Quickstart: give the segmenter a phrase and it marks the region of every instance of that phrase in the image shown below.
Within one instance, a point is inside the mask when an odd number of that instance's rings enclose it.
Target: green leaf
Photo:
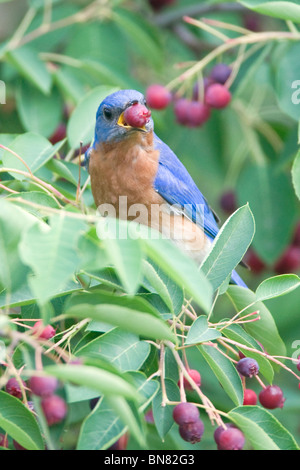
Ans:
[[[117,89],[105,86],[99,86],[87,93],[79,102],[70,117],[67,128],[67,135],[70,145],[74,149],[79,148],[81,141],[83,145],[89,144],[93,140],[96,116],[96,112],[103,99],[108,95],[118,90]]]
[[[143,263],[143,272],[145,277],[149,283],[155,290],[164,302],[169,308],[171,312],[175,312],[174,311],[173,303],[169,292],[165,284],[157,272],[152,265],[148,261],[144,260]]]
[[[37,52],[32,48],[28,46],[23,46],[23,47],[9,51],[6,55],[7,60],[15,67],[22,76],[28,80],[37,88],[44,94],[49,94],[52,82],[51,75],[43,61],[41,61],[39,57]]]
[[[168,340],[176,342],[176,338],[167,325],[161,320],[150,314],[138,311],[128,308],[116,305],[106,304],[97,305],[81,304],[70,308],[70,309],[65,312],[65,316],[83,318],[81,317],[88,318],[98,321],[104,322],[119,327],[124,330],[149,338],[155,339]]]
[[[232,362],[214,347],[205,345],[199,345],[198,348],[222,386],[224,390],[231,399],[237,406],[243,403],[243,388],[241,380],[239,375],[235,367]]]
[[[223,335],[215,328],[209,328],[207,318],[208,317],[201,315],[194,321],[187,335],[185,342],[186,345],[191,344],[195,344],[200,343],[206,341],[211,341]]]
[[[296,206],[294,193],[290,182],[286,174],[282,172],[276,172],[268,165],[263,166],[253,165],[245,168],[238,180],[237,189],[238,200],[242,203],[248,201],[254,216],[256,224],[256,232],[253,241],[253,247],[260,258],[268,264],[272,264],[276,261],[290,241],[296,215]]]
[[[34,225],[24,233],[20,246],[20,251],[23,261],[32,268],[35,276],[28,279],[32,291],[41,304],[47,302],[59,289],[63,289],[71,279],[79,263],[79,259],[77,251],[77,243],[85,224],[77,219],[66,216],[63,212],[59,215],[54,215],[49,218],[50,226],[45,224],[42,230],[40,225]]]
[[[235,307],[237,312],[243,310],[242,314],[243,316],[254,311],[259,311],[260,319],[261,320],[245,324],[244,327],[247,332],[263,345],[268,354],[273,355],[286,355],[286,348],[280,336],[275,322],[270,312],[263,302],[256,301],[256,294],[249,289],[245,289],[238,286],[230,286],[227,291],[227,294]]]
[[[38,134],[31,132],[19,135],[11,144],[9,148],[23,159],[33,174],[44,165],[56,154],[65,141],[59,142],[53,146],[46,138]],[[24,171],[28,173],[28,170],[24,164],[8,150],[3,152],[2,160],[3,166],[9,168]],[[16,179],[22,180],[26,177],[13,171],[8,172]]]
[[[2,199],[0,206],[0,257],[1,261],[0,266],[0,289],[7,289],[5,296],[6,300],[11,301],[11,293],[18,290],[24,282],[28,273],[28,269],[22,261],[19,252],[19,245],[23,232],[27,230],[33,225],[37,223],[37,219],[29,213],[14,204]]]
[[[242,406],[234,409],[229,412],[229,416],[234,422],[243,432],[255,450],[299,450],[299,447],[293,437],[269,411],[257,406]]]
[[[212,301],[212,289],[211,285],[194,261],[177,248],[173,243],[168,240],[159,237],[159,235],[153,231],[145,229],[142,239],[145,250],[147,254],[165,273],[169,277],[188,294],[192,296],[194,301],[196,302],[208,313],[211,307]]]
[[[264,0],[266,1],[258,0],[238,0],[242,5],[261,14],[285,20],[290,20],[296,22],[300,22],[300,6],[296,2],[275,0]]]
[[[147,358],[150,352],[150,345],[144,341],[140,341],[139,337],[131,333],[122,331],[118,327],[112,330],[91,341],[76,352],[78,354],[88,356],[104,358],[105,359],[123,371],[139,370]]]
[[[71,382],[75,384],[82,385],[105,395],[119,395],[135,401],[139,401],[140,397],[134,387],[123,378],[106,370],[97,367],[84,365],[52,365],[50,366],[45,366],[44,370],[46,374],[52,375],[65,382]]]
[[[154,398],[152,404],[153,416],[156,428],[158,433],[163,441],[166,435],[174,424],[173,416],[172,415],[174,406],[168,405],[162,406],[162,393],[161,388]],[[180,395],[178,386],[170,379],[165,379],[165,384],[166,392],[167,396],[170,401],[180,401]]]
[[[44,444],[38,424],[32,412],[18,399],[0,390],[0,425],[3,430],[8,433],[10,437],[18,442],[22,446],[29,450],[44,450]]]
[[[260,345],[243,329],[241,325],[236,324],[232,324],[222,330],[222,331],[225,336],[232,340],[242,344],[249,348],[255,349],[259,351],[263,351]],[[274,375],[274,371],[268,359],[258,353],[245,349],[241,346],[237,346],[246,356],[254,359],[258,362],[259,368],[260,373],[267,379],[270,384],[272,383]]]
[[[37,133],[49,138],[54,132],[60,123],[62,118],[62,102],[61,97],[57,90],[53,90],[50,96],[45,95],[38,89],[26,81],[21,81],[17,91],[16,100],[17,98],[17,108],[20,119],[25,130]]]
[[[284,49],[280,59],[274,64],[275,80],[274,79],[277,101],[282,111],[298,122],[300,118],[300,94],[299,90],[300,86],[299,75],[300,77],[300,66],[298,58],[300,51],[300,45],[298,41],[290,44]],[[296,7],[300,10],[300,5]]]
[[[292,169],[292,178],[293,184],[295,191],[295,192],[299,200],[300,198],[300,152],[298,152],[293,164]]]
[[[214,241],[211,251],[204,261],[201,267],[202,271],[206,274],[208,279],[216,290],[224,282],[228,276],[240,262],[252,241],[255,230],[254,218],[247,204],[237,210],[235,213],[230,216],[220,230]]]
[[[275,276],[265,280],[257,287],[256,292],[256,301],[262,301],[283,295],[287,294],[300,286],[300,278],[295,274],[285,274],[281,275]]]
[[[97,233],[99,237],[103,242],[107,257],[114,266],[119,277],[126,291],[130,294],[135,294],[142,278],[142,273],[143,253],[142,246],[139,239],[136,240],[131,237],[128,224],[124,221],[107,217],[101,219],[97,224]]]

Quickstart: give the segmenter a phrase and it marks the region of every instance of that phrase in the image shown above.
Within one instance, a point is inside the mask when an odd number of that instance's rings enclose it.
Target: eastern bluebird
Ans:
[[[89,172],[91,180],[91,187],[95,203],[101,212],[112,206],[117,217],[135,221],[159,230],[166,237],[173,241],[199,264],[201,263],[209,251],[213,240],[219,231],[218,219],[186,169],[174,153],[154,132],[154,124],[143,94],[134,90],[120,90],[106,97],[97,109],[94,140],[85,154],[85,165]],[[135,123],[125,121],[130,109],[137,105],[144,111],[145,119]],[[244,287],[248,287],[234,270],[231,282]]]

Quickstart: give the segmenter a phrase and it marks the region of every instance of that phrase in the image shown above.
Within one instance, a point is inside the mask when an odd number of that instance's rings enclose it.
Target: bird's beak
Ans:
[[[124,116],[124,112],[122,112],[117,122],[118,125],[129,130],[131,129],[138,130],[143,132],[147,132],[146,124],[140,127],[135,127],[131,126],[127,123],[125,118]]]

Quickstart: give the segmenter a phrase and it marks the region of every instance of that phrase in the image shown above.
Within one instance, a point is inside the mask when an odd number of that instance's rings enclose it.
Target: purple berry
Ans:
[[[252,358],[246,357],[241,359],[240,359],[236,366],[238,371],[242,376],[249,377],[253,377],[253,376],[258,374],[259,370],[259,366],[256,360]]]
[[[204,426],[203,422],[199,419],[198,420],[192,423],[188,423],[180,425],[179,427],[179,431],[180,435],[184,440],[193,444],[200,441],[202,437],[204,430]]]
[[[64,399],[57,395],[51,395],[42,399],[41,402],[42,409],[47,421],[48,425],[51,426],[62,421],[65,417],[67,413],[67,407],[66,403]]]
[[[210,74],[210,77],[213,81],[224,85],[226,81],[227,81],[232,72],[232,68],[227,65],[223,63],[219,63],[214,66]]]
[[[32,376],[29,381],[29,386],[33,394],[38,396],[45,397],[53,394],[53,393],[56,389],[58,386],[58,382],[57,378],[49,376],[47,377],[36,376]]]
[[[199,411],[196,405],[193,404],[188,402],[182,402],[174,407],[173,412],[173,418],[175,422],[179,425],[194,423],[199,419]]]
[[[244,446],[245,442],[245,438],[244,435],[241,430],[236,427],[232,426],[228,427],[219,433],[218,440],[217,444],[218,450],[242,450]]]
[[[22,391],[19,383],[16,378],[12,377],[13,378],[9,379],[7,383],[5,388],[6,392],[13,396],[17,398],[22,398]],[[26,386],[26,385],[24,381],[22,381],[22,382],[25,388]]]

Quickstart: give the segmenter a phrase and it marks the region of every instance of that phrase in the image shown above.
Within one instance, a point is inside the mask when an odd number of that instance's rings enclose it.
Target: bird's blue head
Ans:
[[[135,104],[138,103],[146,106],[146,101],[143,94],[135,90],[128,89],[115,92],[105,98],[99,106],[96,115],[96,120],[94,140],[90,147],[87,151],[85,157],[85,165],[88,167],[89,154],[91,150],[101,143],[107,143],[118,142],[131,135],[136,132],[142,132],[147,133],[153,130],[154,126],[151,116],[145,125],[135,127],[127,123],[124,117],[124,113],[126,109]]]

